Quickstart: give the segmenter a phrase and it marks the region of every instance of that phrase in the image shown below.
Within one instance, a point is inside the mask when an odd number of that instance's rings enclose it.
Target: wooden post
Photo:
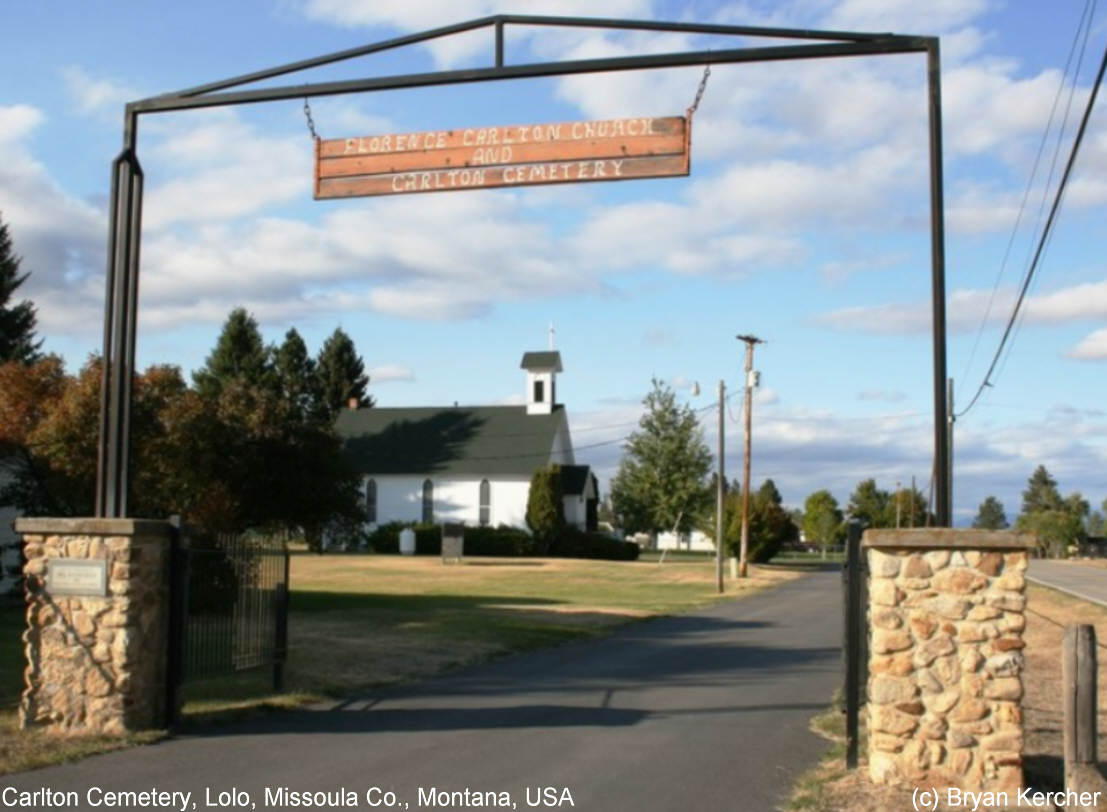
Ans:
[[[1083,766],[1097,764],[1097,682],[1096,639],[1094,626],[1086,624],[1069,624],[1066,629],[1064,640],[1062,677],[1064,689],[1064,751],[1066,787],[1072,788],[1072,780]]]

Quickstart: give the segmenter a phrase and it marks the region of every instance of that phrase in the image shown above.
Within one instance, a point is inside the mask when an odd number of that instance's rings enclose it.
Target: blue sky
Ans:
[[[337,324],[351,334],[372,373],[371,390],[380,405],[518,403],[523,393],[520,354],[545,347],[551,321],[565,365],[557,392],[570,411],[578,457],[609,477],[653,375],[668,382],[704,417],[705,434],[714,449],[715,415],[709,408],[720,377],[737,393],[743,358],[738,332],[767,339],[756,355],[763,382],[755,403],[754,479],[773,477],[791,505],[827,486],[844,502],[856,481],[873,475],[882,487],[930,479],[932,430],[925,57],[909,56],[714,67],[694,127],[690,178],[316,202],[311,199],[311,146],[300,102],[143,117],[138,152],[147,176],[138,364],[172,362],[189,371],[201,365],[231,307],[246,306],[273,342],[295,325],[314,351]],[[0,70],[0,212],[32,277],[22,291],[37,303],[45,344],[75,367],[100,346],[109,163],[119,149],[124,102],[282,63],[497,12],[586,15],[937,35],[942,38],[950,372],[962,406],[981,383],[1026,263],[1054,145],[1049,141],[1004,273],[1000,267],[1082,12],[1084,0],[1039,4],[990,0],[806,0],[736,3],[554,0],[508,5],[486,0],[278,0],[235,3],[43,2],[7,7]],[[998,495],[1013,518],[1026,479],[1038,463],[1097,505],[1107,496],[1107,227],[1107,114],[1101,100],[1012,348],[986,395],[955,427],[955,522],[969,521],[985,495]],[[419,130],[684,113],[701,77],[697,68],[377,93],[313,101],[313,117],[323,138]],[[509,63],[725,46],[722,38],[516,28],[507,38]],[[491,35],[484,31],[298,75],[293,82],[484,66],[491,55]],[[1107,8],[1093,20],[1060,155],[1062,162],[1107,40]],[[740,402],[735,396],[727,418],[729,476],[740,471]]]

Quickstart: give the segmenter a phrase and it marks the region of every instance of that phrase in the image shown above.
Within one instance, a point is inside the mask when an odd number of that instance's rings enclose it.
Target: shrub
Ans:
[[[556,557],[629,561],[637,560],[640,550],[638,544],[613,538],[601,533],[579,531],[574,528],[566,528],[552,543],[549,550],[549,555]]]
[[[524,530],[504,525],[496,527],[480,526],[465,526],[464,531],[464,556],[525,557],[539,555],[540,543]],[[640,550],[637,544],[616,539],[601,533],[583,532],[570,527],[564,529],[550,544],[547,554],[555,557],[614,560],[637,560]],[[436,524],[407,524],[400,522],[393,522],[377,528],[368,538],[369,548],[377,553],[394,554],[399,553],[399,532],[410,525],[416,531],[416,555],[441,555],[441,526]]]
[[[464,556],[495,556],[502,557],[535,555],[535,544],[531,536],[521,529],[502,525],[498,527],[464,527]],[[400,522],[393,522],[381,526],[368,537],[369,546],[375,553],[395,554],[399,553],[399,534],[404,527],[412,526],[416,535],[416,555],[441,555],[442,527],[436,524],[417,524],[413,526]]]
[[[550,547],[566,528],[564,514],[564,507],[560,466],[555,464],[537,469],[533,474],[528,494],[526,513],[526,523],[537,543],[537,548],[540,553],[548,552]]]
[[[474,556],[527,557],[535,555],[535,540],[527,533],[520,529],[503,525],[496,527],[485,526],[475,527],[465,527],[464,532],[464,554]]]

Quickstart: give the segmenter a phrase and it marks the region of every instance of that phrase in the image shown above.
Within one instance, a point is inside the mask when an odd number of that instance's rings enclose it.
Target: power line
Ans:
[[[1049,237],[1058,211],[1094,106],[1107,64],[1107,48],[1105,50],[1095,81],[1052,205],[1031,264],[1029,268],[1001,340],[987,372],[969,404],[957,417],[962,417],[971,409],[985,389],[991,385],[990,378],[1008,340]]]
[[[1094,12],[1095,0],[1086,0],[1085,5],[1071,44],[1065,66],[1035,158],[1012,230],[1006,246],[987,306],[976,335],[974,343],[962,375],[962,379],[967,378],[985,328],[989,319],[996,295],[1007,265],[1038,170],[1044,150],[1070,70],[1082,29],[1084,33],[1084,43],[1086,44]],[[1047,190],[1051,179],[1056,160],[1057,150],[1055,150],[1049,177],[1043,189],[1042,206],[1039,211],[1039,224]],[[1064,131],[1064,123],[1069,115],[1067,105],[1056,145],[1060,146]],[[1072,87],[1075,90],[1075,78],[1079,71],[1079,66],[1073,78]],[[1070,91],[1069,103],[1071,106],[1072,94]],[[1083,55],[1083,46],[1081,46],[1081,62]]]

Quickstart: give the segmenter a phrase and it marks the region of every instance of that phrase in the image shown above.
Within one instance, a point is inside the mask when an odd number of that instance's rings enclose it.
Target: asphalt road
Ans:
[[[279,789],[331,791],[333,806],[340,788],[353,792],[359,809],[378,801],[403,809],[460,809],[474,806],[472,792],[508,793],[480,800],[510,801],[517,808],[655,812],[775,809],[786,797],[796,776],[817,761],[827,744],[808,730],[809,717],[825,709],[841,678],[840,575],[824,571],[740,601],[730,601],[696,613],[634,624],[605,639],[578,642],[490,663],[404,688],[346,702],[335,708],[281,714],[33,772],[0,777],[0,789],[75,791],[77,806],[48,805],[41,795],[35,808],[93,809],[103,790],[190,792],[189,798],[143,798],[114,808],[177,808],[203,810],[223,799],[232,802],[221,809],[296,808],[273,792]]]
[[[1032,580],[1055,588],[1081,598],[1107,607],[1107,569],[1082,563],[1078,561],[1070,562],[1032,559],[1029,563],[1028,577]]]

